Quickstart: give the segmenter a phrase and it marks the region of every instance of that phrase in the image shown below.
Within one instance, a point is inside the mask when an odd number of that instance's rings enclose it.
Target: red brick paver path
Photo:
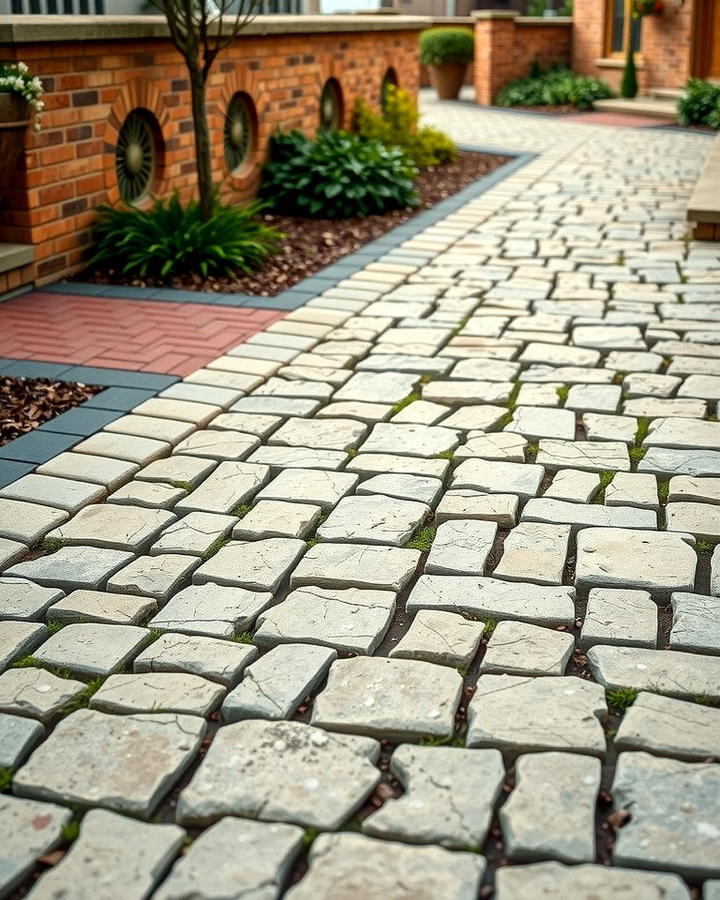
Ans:
[[[37,291],[0,303],[0,356],[12,358],[185,375],[202,366],[283,316],[283,311],[226,307],[204,304],[115,299],[48,293]]]

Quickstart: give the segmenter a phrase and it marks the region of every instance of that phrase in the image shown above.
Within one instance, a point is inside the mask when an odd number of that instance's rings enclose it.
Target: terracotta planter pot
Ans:
[[[2,163],[0,167],[0,201],[10,184],[17,160],[23,148],[26,131],[32,120],[30,106],[23,98],[14,93],[0,92],[0,159]]]
[[[438,66],[428,66],[431,84],[436,91],[439,99],[457,99],[459,93],[463,82],[467,65],[460,63],[451,62]]]

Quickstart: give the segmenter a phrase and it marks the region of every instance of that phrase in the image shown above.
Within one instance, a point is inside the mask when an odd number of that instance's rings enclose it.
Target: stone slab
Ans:
[[[233,688],[240,680],[245,667],[256,659],[258,652],[255,646],[228,640],[222,640],[204,636],[167,632],[162,634],[134,659],[133,671],[137,673],[154,672],[187,672]]]
[[[83,679],[89,679],[110,674],[123,668],[149,640],[150,635],[148,629],[130,625],[111,625],[95,623],[71,623],[51,635],[33,654],[38,661],[47,666],[67,670]]]
[[[77,546],[79,547],[63,547],[51,554],[17,564],[4,572],[5,576],[15,577],[29,580],[43,586],[59,588],[69,591],[76,589],[99,589],[105,585],[109,577],[134,558],[131,552],[111,549]]]
[[[405,586],[415,573],[421,554],[418,550],[376,546],[367,544],[318,544],[307,551],[291,574],[290,583],[292,588],[310,585],[326,588],[358,587],[399,592]]]
[[[668,650],[654,650],[638,648],[597,645],[587,651],[588,666],[596,680],[609,690],[627,687],[640,691],[645,690],[683,699],[691,700],[697,697],[705,697],[714,701],[720,699],[720,657]]]
[[[234,541],[222,547],[216,554],[201,565],[193,574],[193,585],[203,585],[209,583],[244,588],[251,591],[275,591],[296,564],[306,550],[305,542],[299,539],[277,538],[270,538],[249,542]]]
[[[258,614],[272,602],[272,593],[251,591],[238,587],[209,583],[204,585],[193,585],[178,592],[148,624],[150,628],[165,631],[229,639],[250,630]]]

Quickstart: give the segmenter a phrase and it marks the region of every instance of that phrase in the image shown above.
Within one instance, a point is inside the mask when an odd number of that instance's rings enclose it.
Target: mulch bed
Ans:
[[[222,278],[204,278],[198,274],[173,280],[169,286],[182,289],[247,294],[257,296],[274,296],[384,234],[394,227],[407,221],[419,212],[452,195],[507,162],[508,156],[461,151],[455,163],[422,170],[416,183],[421,200],[420,206],[362,218],[335,220],[296,218],[265,214],[263,221],[280,229],[285,234],[280,251],[269,259],[264,269],[249,276],[241,276],[236,279]],[[114,272],[85,271],[76,280],[143,287],[162,287],[167,285],[157,280],[125,277]]]
[[[33,430],[43,423],[68,410],[77,406],[104,389],[100,386],[89,386],[78,383],[68,383],[41,378],[37,379],[21,377],[0,376],[0,446],[4,445],[16,438]]]

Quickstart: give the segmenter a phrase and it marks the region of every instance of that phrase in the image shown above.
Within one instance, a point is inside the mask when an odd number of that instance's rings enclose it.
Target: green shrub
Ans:
[[[613,97],[612,91],[606,83],[593,77],[578,75],[563,67],[554,67],[536,77],[532,76],[511,82],[500,91],[496,99],[496,105],[505,106],[572,105],[579,109],[591,109],[595,100]]]
[[[342,132],[320,132],[314,142],[299,131],[275,134],[272,141],[270,162],[265,166],[261,195],[273,209],[284,214],[334,219],[371,215],[419,204],[413,182],[418,170],[400,148],[385,145],[377,140],[367,140],[359,136]]]
[[[720,128],[720,86],[711,83],[698,78],[690,78],[678,103],[678,120],[682,125],[697,124],[704,124],[714,128]]]
[[[243,207],[222,204],[217,200],[212,217],[207,221],[202,220],[198,203],[194,199],[184,206],[175,193],[169,201],[157,200],[149,211],[131,208],[100,207],[93,235],[97,247],[89,265],[115,269],[124,274],[167,279],[184,274],[199,273],[203,276],[225,274],[233,276],[238,271],[246,274],[258,268],[276,248],[282,235],[255,218],[263,205],[256,203]]]
[[[621,98],[632,99],[637,96],[638,90],[637,71],[636,69],[635,56],[632,46],[629,46],[626,55],[626,61],[621,80],[620,89]]]
[[[474,52],[474,37],[472,31],[466,29],[449,27],[426,30],[420,34],[420,60],[425,65],[439,66],[448,63],[468,64],[473,60]]]
[[[453,161],[457,155],[457,148],[453,141],[440,130],[425,126],[419,128],[419,115],[414,101],[408,93],[393,85],[388,85],[383,115],[374,113],[366,103],[359,98],[356,103],[354,119],[357,131],[364,138],[378,140],[385,144],[400,147],[419,168],[444,164]]]
[[[548,9],[546,0],[531,0],[528,6],[527,15],[533,17],[542,17],[546,9]]]

